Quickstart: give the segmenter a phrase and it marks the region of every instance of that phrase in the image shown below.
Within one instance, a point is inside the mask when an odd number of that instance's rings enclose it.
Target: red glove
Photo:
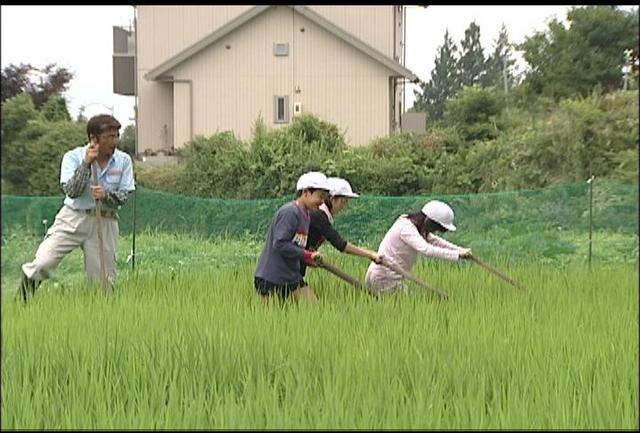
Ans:
[[[314,266],[314,264],[312,260],[312,257],[313,251],[308,250],[304,250],[304,261],[306,265],[310,266]]]

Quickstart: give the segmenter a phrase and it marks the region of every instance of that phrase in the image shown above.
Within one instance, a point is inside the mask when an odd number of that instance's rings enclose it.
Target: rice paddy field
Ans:
[[[319,304],[292,303],[261,305],[253,287],[254,266],[263,242],[259,239],[205,239],[154,233],[140,234],[135,271],[127,260],[132,238],[121,238],[116,291],[106,299],[100,288],[86,288],[81,253],[76,251],[62,261],[57,277],[44,283],[27,306],[16,300],[19,264],[29,260],[40,240],[24,233],[2,236],[2,373],[1,428],[9,429],[639,429],[638,271],[637,248],[634,259],[595,260],[590,268],[583,258],[558,261],[518,260],[488,255],[488,261],[528,288],[527,292],[518,290],[477,265],[420,260],[412,273],[449,293],[445,302],[410,282],[410,293],[376,300],[320,269],[311,269],[306,277],[319,296]],[[327,245],[321,250],[331,262],[363,281],[368,263],[363,259],[337,253]]]

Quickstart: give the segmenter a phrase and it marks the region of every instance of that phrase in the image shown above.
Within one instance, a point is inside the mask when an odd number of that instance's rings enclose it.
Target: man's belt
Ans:
[[[110,209],[103,209],[105,208],[101,209],[101,217],[116,219],[117,220],[118,219],[118,215],[116,210]],[[93,208],[92,209],[80,210],[77,211],[80,212],[84,213],[88,215],[95,216],[96,214],[96,210],[97,209]]]

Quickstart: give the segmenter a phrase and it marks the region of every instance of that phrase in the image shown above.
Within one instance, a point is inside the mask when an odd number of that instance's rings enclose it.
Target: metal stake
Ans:
[[[593,183],[594,177],[592,174],[587,183],[589,183],[590,189],[589,213],[589,237],[588,260],[588,265],[591,269],[592,255],[592,215],[593,193]]]

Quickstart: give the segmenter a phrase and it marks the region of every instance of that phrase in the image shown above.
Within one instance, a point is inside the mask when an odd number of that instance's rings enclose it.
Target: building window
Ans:
[[[274,55],[277,56],[288,56],[289,50],[289,44],[287,43],[274,43]]]
[[[274,123],[289,123],[289,96],[274,96]]]

